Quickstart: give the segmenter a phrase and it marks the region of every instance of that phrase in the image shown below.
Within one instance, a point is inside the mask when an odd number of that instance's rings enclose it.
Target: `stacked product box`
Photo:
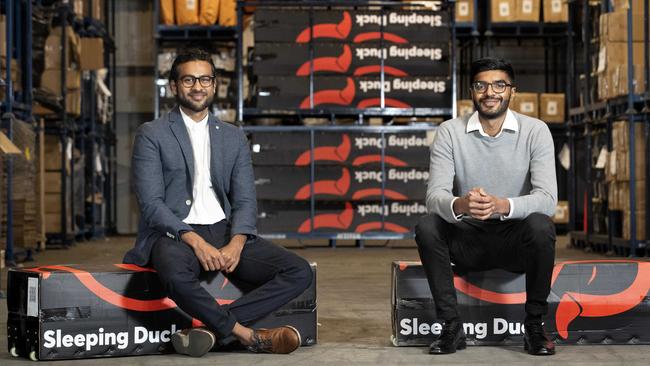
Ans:
[[[314,131],[314,150],[311,146],[310,132],[275,132],[253,133],[251,137],[258,201],[258,229],[262,234],[293,233],[303,234],[340,232],[349,233],[388,232],[405,234],[411,232],[419,216],[426,214],[425,198],[429,172],[429,146],[433,137],[433,131],[424,130],[393,132],[363,132],[351,130],[342,132]],[[314,209],[312,218],[312,202]]]
[[[449,13],[439,4],[432,10],[314,10],[310,11],[294,10],[258,9],[255,14],[255,46],[252,58],[252,72],[258,80],[254,105],[259,108],[304,109],[331,107],[364,108],[381,107],[381,90],[384,90],[384,106],[398,108],[447,108],[451,106],[450,51]]]

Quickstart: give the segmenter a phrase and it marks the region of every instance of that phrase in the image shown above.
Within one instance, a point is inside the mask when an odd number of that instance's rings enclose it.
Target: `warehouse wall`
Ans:
[[[121,234],[132,234],[137,231],[138,217],[138,212],[134,194],[131,184],[130,162],[133,138],[139,125],[153,118],[153,32],[152,1],[142,1],[116,0],[116,41],[117,45],[116,58],[117,68],[116,72],[117,168],[117,231]]]

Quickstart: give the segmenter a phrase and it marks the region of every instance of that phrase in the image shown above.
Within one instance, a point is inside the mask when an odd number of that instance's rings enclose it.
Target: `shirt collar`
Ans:
[[[506,117],[500,131],[494,137],[498,137],[504,129],[513,131],[518,133],[518,124],[513,112],[509,108],[506,113]],[[483,136],[490,136],[486,133],[485,133],[479,120],[478,113],[476,110],[470,117],[468,121],[466,129],[466,134],[477,130]]]
[[[205,128],[207,124],[208,118],[209,113],[207,113],[205,117],[200,121],[196,122],[184,112],[182,108],[178,107],[183,120],[187,128],[191,130],[197,130],[195,129]]]

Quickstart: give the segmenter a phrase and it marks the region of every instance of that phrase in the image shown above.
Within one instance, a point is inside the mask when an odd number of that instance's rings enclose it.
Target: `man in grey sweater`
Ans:
[[[440,337],[430,345],[430,354],[452,353],[466,346],[464,331],[457,310],[456,292],[453,283],[452,261],[457,274],[499,268],[526,274],[526,310],[524,348],[532,355],[550,355],[555,353],[554,346],[544,331],[542,318],[547,312],[552,272],[554,264],[555,228],[551,220],[557,201],[557,188],[554,159],[554,145],[548,126],[542,121],[512,111],[507,107],[515,93],[513,68],[509,63],[501,59],[485,58],[473,62],[471,66],[471,93],[476,113],[441,123],[431,148],[430,175],[426,200],[429,214],[421,218],[415,229],[417,245],[435,303],[437,315],[444,323]]]

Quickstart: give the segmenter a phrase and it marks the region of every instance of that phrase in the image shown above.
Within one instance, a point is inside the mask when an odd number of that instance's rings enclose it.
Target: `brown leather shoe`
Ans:
[[[179,353],[195,357],[200,357],[210,351],[215,344],[216,338],[212,332],[202,326],[197,328],[190,328],[182,330],[172,334],[171,338],[172,344],[176,352]]]
[[[287,354],[296,350],[301,345],[301,338],[298,330],[291,326],[283,326],[278,328],[266,329],[260,329],[254,330],[253,339],[253,344],[247,347],[250,352],[262,352],[278,354]]]

